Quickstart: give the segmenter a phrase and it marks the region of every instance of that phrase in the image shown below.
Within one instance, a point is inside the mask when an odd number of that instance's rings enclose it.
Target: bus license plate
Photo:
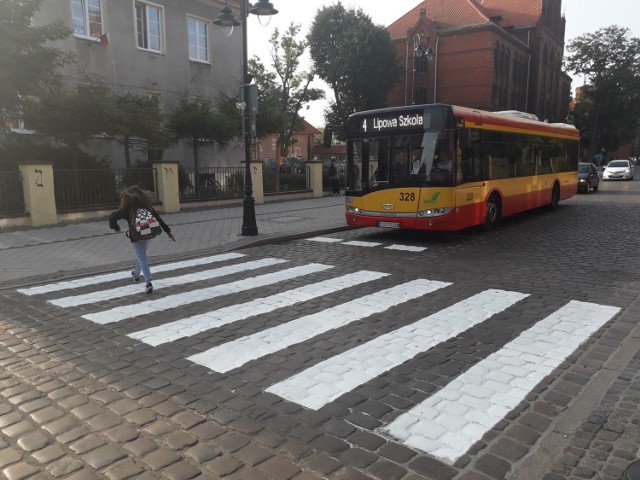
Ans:
[[[382,221],[378,222],[378,227],[385,228],[400,228],[400,223],[398,222],[389,222]]]

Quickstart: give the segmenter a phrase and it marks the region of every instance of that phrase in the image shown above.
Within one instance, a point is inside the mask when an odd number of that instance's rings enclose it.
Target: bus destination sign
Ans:
[[[422,110],[418,112],[399,112],[394,115],[375,116],[367,117],[362,120],[361,129],[363,133],[380,133],[390,131],[406,130],[420,128],[424,128],[424,113]]]

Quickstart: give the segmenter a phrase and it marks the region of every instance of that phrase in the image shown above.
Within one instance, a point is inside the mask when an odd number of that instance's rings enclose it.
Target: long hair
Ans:
[[[140,207],[148,209],[151,209],[155,198],[151,192],[144,190],[137,186],[131,186],[123,191],[120,196],[120,209],[129,209],[135,207]]]

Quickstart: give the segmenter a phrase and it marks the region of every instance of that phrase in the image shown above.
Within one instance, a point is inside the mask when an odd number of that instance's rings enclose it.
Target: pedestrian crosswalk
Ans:
[[[498,351],[475,365],[423,402],[397,418],[382,430],[406,444],[453,463],[461,456],[492,427],[517,406],[534,387],[548,375],[582,343],[613,316],[620,309],[590,303],[571,301],[559,310],[539,322]]]
[[[440,309],[433,306],[447,304],[441,294],[458,287],[455,283],[424,278],[407,279],[387,272],[349,269],[324,263],[309,263],[270,257],[252,259],[246,254],[229,253],[153,266],[155,293],[149,297],[132,283],[128,270],[19,289],[19,293],[76,313],[83,320],[111,327],[134,340],[155,348],[218,329],[221,333],[214,347],[184,354],[188,360],[216,372],[232,374],[235,369],[251,368],[252,363],[322,336],[344,338],[358,323],[378,321],[402,311],[404,319],[399,327],[379,333],[368,340],[305,365],[287,369],[288,378],[278,377],[260,388],[314,411],[422,354],[490,320],[528,301],[529,293],[491,288],[469,293],[468,297]],[[384,424],[377,432],[452,464],[520,403],[538,383],[619,312],[619,308],[585,302],[571,301],[520,333],[494,353],[476,363],[414,407],[400,413]],[[286,311],[304,312],[307,305],[314,311],[265,324],[260,318]],[[225,329],[248,319],[241,334],[225,335]],[[353,246],[375,248],[374,242],[341,242]],[[148,315],[152,322],[139,330],[140,322],[130,322]],[[329,237],[315,237],[314,242],[338,243]],[[218,307],[211,307],[212,299],[224,299]],[[384,248],[406,250],[403,246],[393,245]],[[116,298],[118,306],[108,305]]]
[[[504,310],[527,296],[519,293],[496,290],[487,290],[417,322],[389,333],[318,364],[294,376],[267,389],[268,391],[312,409],[318,409],[343,394],[440,343],[459,334],[477,324]]]
[[[306,240],[313,242],[331,244],[336,244],[338,243],[342,245],[371,248],[374,247],[382,247],[386,249],[413,252],[421,252],[427,249],[426,247],[418,246],[394,244],[386,246],[382,243],[378,242],[362,241],[358,240],[344,241],[342,239],[333,237],[320,236],[318,237],[312,237]]]

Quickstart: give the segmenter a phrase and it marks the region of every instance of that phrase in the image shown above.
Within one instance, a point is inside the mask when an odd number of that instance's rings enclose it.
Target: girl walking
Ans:
[[[142,273],[146,281],[145,293],[152,293],[153,289],[151,272],[148,264],[147,249],[151,238],[140,238],[141,236],[136,229],[136,219],[139,209],[143,209],[149,212],[157,221],[162,230],[166,233],[171,240],[176,241],[169,227],[155,210],[152,205],[154,199],[151,193],[133,185],[122,192],[120,198],[120,205],[119,209],[112,213],[109,218],[109,227],[119,233],[120,228],[117,222],[120,220],[126,220],[128,224],[128,229],[126,233],[132,243],[136,258],[136,263],[131,275],[134,282],[140,282],[140,273]]]

